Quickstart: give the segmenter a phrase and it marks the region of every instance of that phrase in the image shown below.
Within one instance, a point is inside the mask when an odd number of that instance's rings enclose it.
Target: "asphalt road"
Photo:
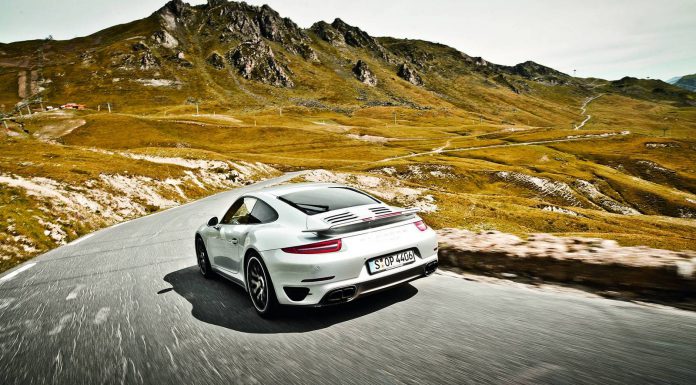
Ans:
[[[441,273],[347,305],[326,309],[290,310],[274,322],[258,318],[242,289],[223,280],[205,280],[196,272],[192,232],[200,224],[230,204],[238,194],[276,181],[272,181],[216,195],[196,202],[105,229],[43,255],[0,276],[0,384],[229,384],[262,383],[351,384],[564,383],[608,384],[613,383],[696,383],[696,316],[692,313],[583,296],[471,281]]]

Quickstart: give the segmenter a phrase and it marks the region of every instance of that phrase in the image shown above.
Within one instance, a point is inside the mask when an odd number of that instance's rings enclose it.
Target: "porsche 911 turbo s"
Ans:
[[[303,183],[272,187],[246,194],[238,198],[220,218],[214,217],[196,231],[195,242],[197,261],[201,274],[207,278],[216,273],[242,286],[248,293],[255,309],[261,316],[270,316],[281,305],[306,306],[321,306],[341,303],[428,275],[436,271],[438,262],[436,234],[417,215],[418,209],[403,209],[390,206],[362,191],[338,184]]]

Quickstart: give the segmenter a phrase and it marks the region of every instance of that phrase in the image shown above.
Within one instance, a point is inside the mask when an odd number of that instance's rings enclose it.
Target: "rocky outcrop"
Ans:
[[[574,187],[590,200],[605,210],[614,213],[625,215],[640,215],[641,213],[633,208],[618,202],[603,193],[593,184],[584,180],[579,179],[574,182]]]
[[[337,31],[342,34],[346,43],[351,46],[361,48],[369,48],[377,50],[380,50],[381,46],[368,34],[357,27],[349,25],[339,18],[336,18],[331,25]]]
[[[421,86],[424,84],[421,78],[415,70],[411,68],[408,64],[402,63],[399,67],[397,73],[398,76],[414,85]]]
[[[384,47],[376,40],[367,33],[356,27],[349,25],[339,18],[336,18],[330,25],[322,21],[315,24],[310,28],[317,36],[335,46],[339,47],[348,46],[367,49],[371,51],[377,56],[391,62],[391,58]]]
[[[181,0],[171,0],[154,13],[160,17],[160,23],[166,30],[171,31],[177,30],[178,23],[189,24],[193,16],[191,6]]]
[[[272,50],[261,40],[243,42],[233,50],[227,53],[227,60],[245,79],[258,81],[280,87],[293,87],[294,83],[289,77],[282,65],[278,63]]]
[[[179,43],[175,37],[165,30],[161,30],[153,33],[151,38],[156,44],[165,48],[172,49],[177,47]]]
[[[293,21],[288,18],[283,18],[274,10],[267,5],[263,5],[260,10],[256,18],[262,36],[272,41],[282,44],[290,53],[300,54],[299,46],[305,43],[309,40],[305,34]]]
[[[336,47],[345,47],[346,43],[343,34],[329,24],[323,21],[319,21],[311,26],[310,30],[315,33],[318,37],[332,45]]]
[[[208,64],[209,64],[213,67],[218,70],[224,69],[225,68],[225,64],[224,59],[221,55],[216,52],[214,52],[210,54],[206,60]]]
[[[246,9],[246,4],[234,3],[227,3],[218,11],[209,15],[206,24],[214,30],[221,30],[219,41],[224,42],[236,39],[241,40],[258,40],[261,35],[258,26],[254,20],[249,14]]]
[[[573,189],[566,183],[545,178],[533,176],[521,173],[508,171],[500,171],[493,174],[495,178],[505,181],[536,192],[545,198],[550,198],[555,199],[564,204],[581,207],[585,206],[578,198]]]
[[[216,9],[208,13],[206,23],[209,31],[221,31],[219,38],[220,42],[239,41],[257,41],[262,37],[271,41],[279,43],[289,52],[311,61],[318,61],[316,54],[309,44],[311,41],[304,31],[288,18],[283,18],[274,10],[268,6],[257,7],[242,3],[230,2],[222,4],[215,5]],[[209,4],[208,8],[214,7]]]
[[[148,50],[143,53],[140,58],[140,70],[147,70],[159,68],[160,66],[159,60]]]
[[[353,67],[352,71],[358,80],[365,84],[369,86],[376,86],[378,81],[376,77],[370,70],[365,62],[359,59],[355,66]]]

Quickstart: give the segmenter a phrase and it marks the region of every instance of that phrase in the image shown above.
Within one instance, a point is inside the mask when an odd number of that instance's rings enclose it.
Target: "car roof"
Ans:
[[[295,192],[302,191],[317,189],[321,188],[336,187],[348,187],[344,185],[336,183],[292,183],[280,185],[264,188],[254,193],[260,196],[265,195],[269,195],[273,197],[276,197]]]

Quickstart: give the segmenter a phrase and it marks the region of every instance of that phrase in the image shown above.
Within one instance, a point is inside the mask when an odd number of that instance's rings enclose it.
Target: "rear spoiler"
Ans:
[[[301,231],[303,232],[308,232],[319,233],[334,230],[339,228],[358,224],[367,223],[375,221],[392,217],[402,216],[414,214],[422,210],[419,208],[410,208],[399,211],[397,211],[375,216],[372,217],[360,218],[353,220],[344,222],[340,224],[330,225],[327,224],[325,227],[316,227]]]

